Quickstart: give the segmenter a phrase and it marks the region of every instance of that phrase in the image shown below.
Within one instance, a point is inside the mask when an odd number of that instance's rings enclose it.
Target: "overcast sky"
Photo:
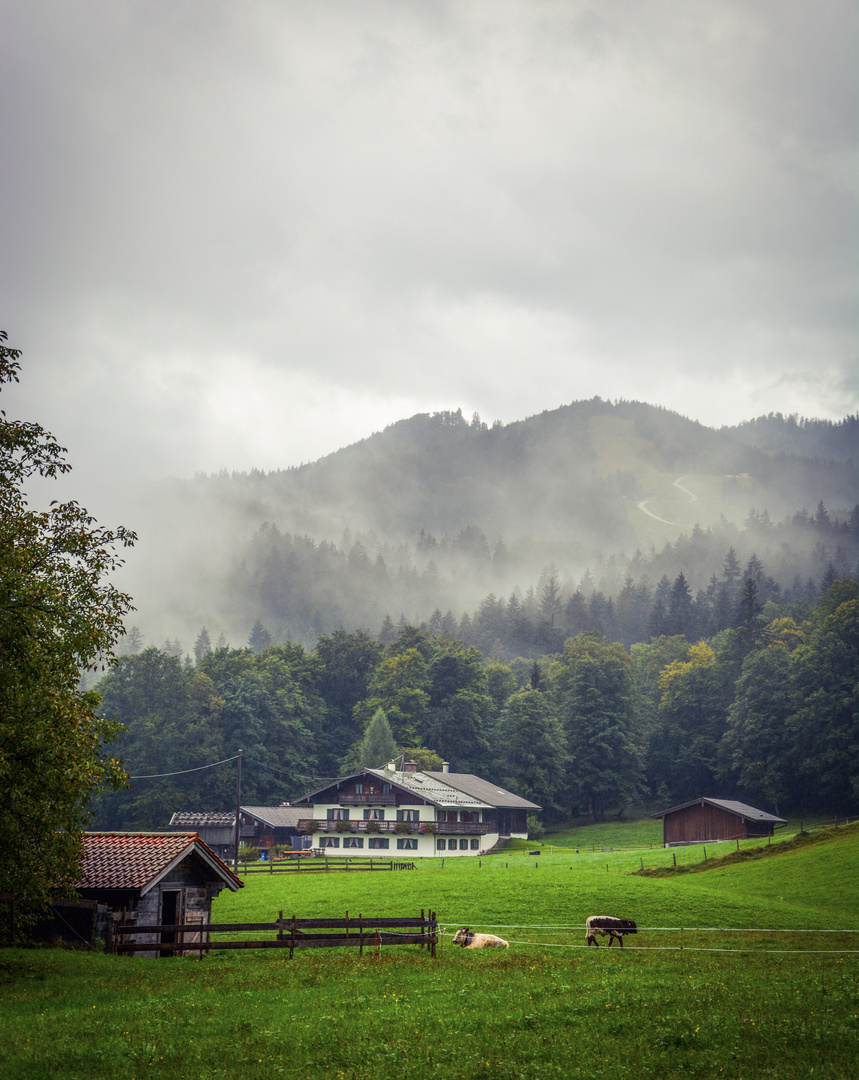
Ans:
[[[585,397],[640,398],[716,426],[775,411],[836,419],[857,411],[857,6],[854,0],[669,0],[1,0],[0,103],[2,110],[2,325],[25,356],[21,387],[2,396],[7,413],[43,423],[67,448],[86,498],[99,475],[109,480],[291,465],[317,458],[415,412],[454,409],[508,422]]]

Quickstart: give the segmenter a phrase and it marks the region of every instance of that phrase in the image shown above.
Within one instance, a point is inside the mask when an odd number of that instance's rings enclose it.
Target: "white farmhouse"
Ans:
[[[492,849],[500,840],[512,837],[527,838],[526,815],[539,812],[541,807],[475,775],[449,772],[446,762],[441,772],[421,772],[412,761],[401,764],[395,761],[380,769],[363,768],[303,797],[295,805],[307,808],[306,816],[299,818],[299,826],[314,834],[314,846],[331,855],[413,857],[479,855]]]

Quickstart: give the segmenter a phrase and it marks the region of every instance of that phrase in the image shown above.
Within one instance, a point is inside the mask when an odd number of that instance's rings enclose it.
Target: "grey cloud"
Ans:
[[[838,0],[706,4],[485,0],[472,3],[334,2],[323,4],[7,0],[1,70],[6,175],[1,225],[5,255],[4,324],[26,355],[25,379],[15,405],[57,430],[93,474],[112,442],[112,468],[142,475],[285,465],[317,456],[412,411],[462,407],[507,420],[582,396],[641,397],[716,424],[776,409],[839,416],[857,409],[856,364],[855,5]]]

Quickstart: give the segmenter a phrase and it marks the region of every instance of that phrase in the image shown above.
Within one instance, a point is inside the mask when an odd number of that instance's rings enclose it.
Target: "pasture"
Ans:
[[[307,950],[290,960],[281,952],[214,953],[202,961],[189,958],[150,961],[57,949],[0,951],[0,1075],[5,1079],[270,1077],[386,1080],[621,1077],[848,1078],[859,1072],[859,935],[820,931],[859,930],[859,831],[854,826],[752,856],[729,844],[709,849],[681,849],[675,872],[672,852],[656,849],[603,851],[543,846],[488,857],[419,861],[415,870],[384,874],[258,875],[238,894],[222,894],[212,914],[217,921],[272,919],[279,911],[296,916],[415,914],[433,907],[448,931],[436,960],[415,946],[383,947],[379,957],[353,950]],[[641,929],[623,948],[585,948],[583,923],[588,913],[633,917]],[[477,951],[452,947],[452,934],[462,925],[506,937],[510,949]]]

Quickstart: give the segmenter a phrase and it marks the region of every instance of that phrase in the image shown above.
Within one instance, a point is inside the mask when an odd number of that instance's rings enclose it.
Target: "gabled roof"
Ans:
[[[275,828],[297,828],[299,817],[306,816],[306,809],[290,806],[240,806],[241,812],[263,823]]]
[[[386,768],[378,769],[365,768],[330,783],[324,787],[303,797],[302,802],[314,801],[315,797],[350,780],[371,776],[396,788],[418,796],[426,802],[441,808],[457,808],[480,809],[507,808],[540,810],[539,806],[473,774],[447,773],[443,772],[395,771]]]
[[[739,801],[708,798],[703,797],[698,799],[667,809],[651,815],[652,818],[663,818],[669,814],[694,806],[713,805],[746,820],[757,822],[786,823],[785,819],[778,817]]]
[[[172,815],[169,825],[177,830],[188,831],[195,831],[200,828],[235,828],[235,812],[177,812]]]
[[[195,833],[105,833],[89,832],[84,834],[81,880],[75,884],[78,890],[117,890],[138,892],[141,896],[146,894],[179,863],[189,856],[196,856],[204,863],[212,878],[220,880],[235,892],[244,884],[211,850]]]

